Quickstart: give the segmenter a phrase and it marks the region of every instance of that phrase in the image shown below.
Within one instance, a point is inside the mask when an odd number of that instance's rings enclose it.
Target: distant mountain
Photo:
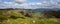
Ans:
[[[8,10],[24,10],[28,11],[32,12],[30,11],[34,12],[38,12],[49,11],[53,10],[54,11],[59,11],[60,9],[60,8],[43,8],[31,9],[25,9],[21,8],[23,9],[19,8],[14,8],[16,9],[10,8],[5,8]],[[5,9],[0,9],[0,10],[4,10]]]
[[[60,9],[60,8],[51,8],[53,9],[47,8],[39,8],[31,10],[34,12],[39,12],[48,11],[52,11],[50,10],[55,11],[59,11]]]

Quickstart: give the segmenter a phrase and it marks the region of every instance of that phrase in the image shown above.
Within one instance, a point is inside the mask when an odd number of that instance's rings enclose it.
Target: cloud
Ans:
[[[27,2],[27,0],[12,0],[15,2],[20,4],[23,3]]]
[[[26,8],[23,6],[27,6],[25,3],[21,4],[20,4],[13,2],[4,2],[0,4],[0,8]]]
[[[54,2],[50,3],[45,1],[41,2],[34,2],[30,3],[32,2],[28,3],[24,3],[28,0],[14,0],[11,2],[1,2],[0,4],[0,8],[21,8],[32,9],[39,8],[43,8],[54,7],[60,7],[60,4],[57,3],[56,5]]]
[[[13,2],[5,2],[2,4],[5,4],[7,6],[14,4]]]
[[[43,3],[40,2],[34,3],[35,2],[31,3],[24,3],[20,4],[12,2],[4,2],[2,6],[0,7],[7,8],[23,8],[30,9],[41,8],[50,7],[55,5]]]
[[[15,6],[16,5],[18,5],[16,3],[12,2],[4,2],[0,4],[0,8],[11,8]]]

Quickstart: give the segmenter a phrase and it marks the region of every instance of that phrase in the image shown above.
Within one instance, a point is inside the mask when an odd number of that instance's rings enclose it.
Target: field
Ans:
[[[58,18],[44,18],[40,12],[32,13],[31,17],[30,15],[26,16],[20,13],[20,11],[16,10],[0,10],[0,24],[60,24],[60,19]]]

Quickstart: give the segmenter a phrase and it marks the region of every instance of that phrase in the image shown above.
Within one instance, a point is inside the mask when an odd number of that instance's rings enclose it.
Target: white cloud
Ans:
[[[12,2],[3,2],[5,3],[1,6],[4,6],[4,8],[21,8],[32,9],[32,8],[34,9],[37,8],[46,7],[50,6],[49,7],[53,5],[49,4],[48,6],[45,2],[45,4],[40,2],[36,3],[24,3],[20,4]]]
[[[24,4],[26,3],[20,4],[12,2],[2,2],[4,3],[0,4],[0,8],[25,8],[23,7],[28,5]]]
[[[60,5],[57,4],[57,5],[53,2],[48,4],[46,1],[42,2],[38,2],[28,3],[23,3],[27,1],[28,0],[13,0],[13,2],[2,2],[0,3],[0,7],[5,8],[25,8],[32,9],[33,7],[33,9],[37,8],[41,8],[44,7],[42,8],[47,7],[59,7]],[[20,5],[20,3],[21,3],[21,4]]]
[[[12,5],[14,3],[12,2],[6,2],[2,3],[5,4],[7,6]]]

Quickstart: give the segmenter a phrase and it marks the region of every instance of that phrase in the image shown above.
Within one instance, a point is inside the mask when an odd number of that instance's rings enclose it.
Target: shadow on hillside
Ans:
[[[43,16],[49,18],[60,18],[60,10],[57,11],[49,10],[50,11],[46,10],[43,12],[42,11]]]

